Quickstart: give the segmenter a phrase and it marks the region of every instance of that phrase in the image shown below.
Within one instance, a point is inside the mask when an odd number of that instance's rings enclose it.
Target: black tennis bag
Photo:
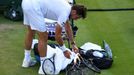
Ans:
[[[107,69],[111,67],[113,62],[113,59],[109,58],[95,58],[94,60],[93,58],[93,63],[100,69]]]
[[[16,1],[18,0],[11,0],[13,1],[9,0],[11,1],[9,5],[4,12],[4,14],[5,18],[15,21],[19,21],[23,19],[23,14],[21,6],[21,0]]]
[[[97,50],[93,49],[89,50],[85,50],[87,51],[85,52],[86,51],[80,48],[80,54],[84,57],[82,58],[88,59],[92,62],[93,62],[94,65],[100,69],[107,69],[111,67],[113,63],[113,57],[112,59],[113,54],[112,56],[112,51],[108,43],[104,40],[103,41],[103,49],[105,50]],[[95,54],[96,51],[96,54],[99,54],[97,55],[95,55]],[[102,56],[99,56],[100,55]]]
[[[106,51],[104,49],[103,51],[97,50],[88,50],[85,54],[81,48],[80,53],[81,54],[83,58],[87,59],[93,62],[94,65],[100,69],[107,69],[111,67],[113,62],[113,59],[108,57],[108,55]],[[94,52],[98,52],[102,54],[104,56],[102,57],[94,56],[93,52],[94,54]]]

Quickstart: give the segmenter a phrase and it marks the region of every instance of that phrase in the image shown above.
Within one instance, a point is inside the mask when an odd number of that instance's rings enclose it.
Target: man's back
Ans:
[[[36,15],[41,16],[45,18],[56,20],[60,25],[64,24],[67,20],[70,14],[71,10],[71,5],[65,0],[29,0],[31,1],[27,0],[23,0],[22,3],[22,5],[23,9],[27,10],[29,13],[34,12],[32,13],[36,13]],[[33,16],[35,16],[35,14],[30,15]]]
[[[40,0],[40,4],[42,12],[45,18],[53,19],[59,21],[61,22],[59,23],[64,22],[68,19],[68,18],[70,14],[71,10],[71,6],[67,1],[63,0]]]

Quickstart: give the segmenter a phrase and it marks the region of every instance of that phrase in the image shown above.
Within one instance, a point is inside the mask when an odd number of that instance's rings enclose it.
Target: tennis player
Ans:
[[[71,6],[67,1],[61,0],[22,0],[22,6],[24,18],[24,25],[26,25],[28,32],[27,30],[25,41],[24,58],[22,65],[22,67],[29,67],[29,66],[31,62],[31,55],[30,57],[32,41],[34,37],[35,33],[37,33],[39,42],[38,47],[39,52],[41,61],[40,59],[41,64],[38,72],[39,74],[43,74],[42,68],[42,63],[45,58],[47,50],[47,46],[48,34],[46,30],[45,21],[44,23],[44,18],[53,19],[51,20],[56,20],[57,22],[55,34],[56,34],[55,38],[58,43],[61,47],[64,53],[65,57],[70,58],[70,52],[66,50],[63,39],[62,40],[61,33],[64,26],[73,49],[75,53],[79,52],[79,51],[75,43],[73,36],[71,27],[69,21],[69,19],[73,19],[76,20],[80,18],[85,18],[86,16],[86,8],[82,5],[75,5]]]

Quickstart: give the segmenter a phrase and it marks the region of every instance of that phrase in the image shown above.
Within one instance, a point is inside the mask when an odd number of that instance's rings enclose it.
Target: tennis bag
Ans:
[[[83,57],[83,58],[87,59],[91,59],[89,60],[92,61],[95,66],[96,64],[96,68],[97,67],[100,69],[107,69],[111,67],[113,62],[112,53],[112,51],[108,43],[104,40],[103,41],[103,48],[101,51],[100,49],[98,50],[94,48],[95,49],[88,49],[90,50],[86,49],[88,50],[82,49],[80,47],[80,53]],[[89,48],[89,45],[88,46]]]
[[[33,50],[36,61],[40,62],[40,58],[38,50],[38,43],[35,43],[34,46]],[[58,45],[53,43],[54,44],[47,44],[53,48],[57,48],[55,47],[60,45]]]
[[[23,14],[21,6],[21,0],[17,0],[19,1],[15,0],[15,1],[9,0],[11,1],[9,6],[8,6],[4,12],[4,13],[5,18],[15,21],[19,21],[23,19]]]
[[[111,67],[113,62],[112,53],[110,48],[105,42],[104,46],[104,50],[100,51],[101,50],[94,50],[94,49],[86,51],[85,53],[84,50],[80,48],[80,53],[83,58],[87,59],[91,59],[94,65],[100,69],[107,69]],[[33,48],[35,56],[35,57],[38,62],[40,61],[40,59],[38,51],[38,44],[37,42],[34,46],[34,50]],[[101,57],[93,55],[95,54],[93,53],[101,54],[102,56]],[[55,48],[55,44],[51,44],[50,46],[54,48]]]
[[[99,74],[101,73],[101,70],[98,68],[94,64],[92,64],[93,63],[85,59],[85,58],[83,58],[80,55],[79,60],[76,60],[78,62],[74,63],[74,61],[70,64],[67,66],[67,68],[66,68],[66,75],[96,75],[97,72]],[[75,60],[75,59],[74,59]]]
[[[106,51],[94,50],[88,50],[86,53],[80,52],[82,56],[86,59],[88,59],[92,61],[94,65],[100,69],[107,69],[111,67],[113,62],[113,59],[108,57],[108,56]],[[100,57],[96,55],[94,55],[95,53],[98,54],[96,53],[103,55]]]

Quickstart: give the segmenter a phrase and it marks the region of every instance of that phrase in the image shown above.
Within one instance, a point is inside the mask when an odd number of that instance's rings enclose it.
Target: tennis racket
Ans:
[[[84,75],[82,69],[80,68],[80,64],[78,63],[76,64],[74,64],[68,67],[68,69],[66,71],[66,75]]]
[[[88,60],[84,59],[80,54],[76,54],[78,55],[80,60],[81,60],[81,64],[82,64],[89,69],[97,73],[101,73],[101,70],[94,65],[92,61],[92,59]]]
[[[99,69],[94,65],[87,60],[82,57],[79,53],[77,53],[74,59],[73,64],[70,65],[72,66],[69,66],[66,70],[66,75],[86,75],[90,74],[95,75],[95,73],[100,73],[100,69]],[[87,72],[85,74],[85,71],[89,71]]]
[[[55,59],[54,59],[56,54],[53,55],[53,56],[44,60],[42,65],[42,69],[45,75],[54,75],[55,73],[56,68],[55,67],[55,61],[54,63]]]

